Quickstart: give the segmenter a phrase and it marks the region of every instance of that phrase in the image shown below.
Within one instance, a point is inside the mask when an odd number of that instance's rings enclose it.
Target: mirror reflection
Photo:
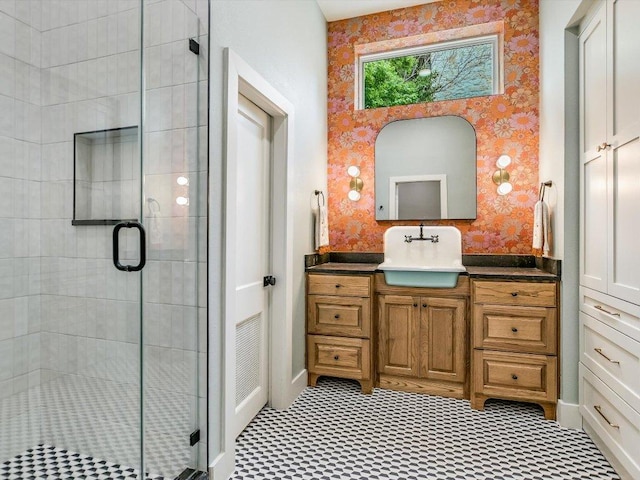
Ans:
[[[388,124],[380,131],[375,144],[375,180],[376,220],[476,219],[476,136],[473,126],[463,118],[454,115],[396,121]]]

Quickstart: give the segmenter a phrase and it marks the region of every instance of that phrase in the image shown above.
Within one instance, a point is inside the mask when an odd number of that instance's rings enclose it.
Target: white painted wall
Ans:
[[[553,186],[545,197],[552,213],[551,222],[553,241],[551,256],[562,260],[561,336],[560,397],[563,403],[578,404],[578,266],[579,158],[577,150],[578,129],[577,80],[578,59],[576,37],[566,30],[574,20],[577,10],[582,11],[592,0],[540,0],[540,150],[539,173],[540,181],[553,180]]]
[[[326,125],[327,67],[326,22],[316,2],[276,0],[266,1],[248,0],[240,2],[231,0],[211,1],[211,100],[210,125],[210,271],[209,284],[210,306],[209,345],[210,349],[209,368],[209,414],[210,436],[209,459],[214,462],[221,452],[219,432],[223,419],[221,413],[222,383],[221,332],[222,252],[221,244],[224,206],[222,195],[224,84],[223,48],[229,47],[255,70],[294,106],[295,112],[294,177],[291,206],[294,211],[294,257],[293,294],[294,299],[292,372],[293,378],[304,369],[305,335],[305,308],[304,255],[313,251],[312,221],[310,207],[314,189],[326,190],[326,172],[327,130]]]

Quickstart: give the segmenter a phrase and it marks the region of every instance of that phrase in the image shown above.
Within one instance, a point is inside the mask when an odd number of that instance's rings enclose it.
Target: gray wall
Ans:
[[[296,119],[295,130],[294,165],[291,206],[294,210],[294,297],[293,354],[292,363],[294,376],[304,369],[305,336],[304,255],[313,251],[311,205],[314,189],[326,190],[326,162],[327,140],[326,114],[327,102],[327,55],[326,22],[316,3],[312,1],[254,1],[215,0],[211,4],[211,69],[210,192],[210,263],[210,348],[213,353],[210,358],[210,426],[220,425],[221,365],[221,270],[222,264],[221,235],[223,220],[222,179],[223,115],[224,84],[223,49],[228,46],[294,105]],[[211,438],[210,459],[214,459],[220,450],[220,439]]]
[[[560,399],[568,404],[578,404],[578,276],[579,158],[577,149],[578,133],[578,90],[577,65],[578,59],[577,42],[574,36],[566,30],[578,8],[588,1],[574,0],[540,0],[540,63],[541,67],[540,156],[539,171],[540,181],[552,180],[554,185],[545,198],[550,205],[553,242],[551,256],[562,260],[561,336]]]

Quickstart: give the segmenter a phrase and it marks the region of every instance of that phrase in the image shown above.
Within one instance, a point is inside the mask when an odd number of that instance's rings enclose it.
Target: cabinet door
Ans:
[[[420,377],[428,379],[464,383],[467,359],[466,344],[466,324],[465,320],[466,304],[465,299],[445,298],[434,298],[426,297],[420,299],[420,340],[419,344],[420,358]]]
[[[418,377],[418,339],[419,317],[419,299],[408,296],[380,295],[378,299],[379,307],[379,354],[378,371],[384,374]]]
[[[609,294],[636,304],[640,303],[640,251],[638,244],[640,232],[640,98],[638,87],[640,83],[640,31],[636,23],[640,15],[640,2],[633,0],[610,1],[607,14],[610,34],[608,48],[609,92],[608,133],[607,137],[609,145],[608,180],[609,201],[608,206],[608,281],[607,290]]]
[[[606,292],[607,286],[607,190],[607,150],[601,146],[607,143],[606,115],[607,111],[606,24],[606,9],[602,6],[580,36],[580,91],[581,123],[580,134],[581,182],[580,243],[581,247],[580,268],[581,284],[596,290]]]

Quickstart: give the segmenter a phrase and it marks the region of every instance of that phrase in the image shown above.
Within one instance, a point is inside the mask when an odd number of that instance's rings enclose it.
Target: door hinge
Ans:
[[[276,284],[276,279],[274,276],[268,275],[270,276],[265,276],[263,279],[263,286],[265,287]]]
[[[199,55],[200,47],[199,43],[195,40],[191,38],[189,40],[189,50],[193,53],[197,55]]]
[[[200,430],[198,429],[190,434],[190,446],[194,446],[195,444],[199,442],[200,438]]]

